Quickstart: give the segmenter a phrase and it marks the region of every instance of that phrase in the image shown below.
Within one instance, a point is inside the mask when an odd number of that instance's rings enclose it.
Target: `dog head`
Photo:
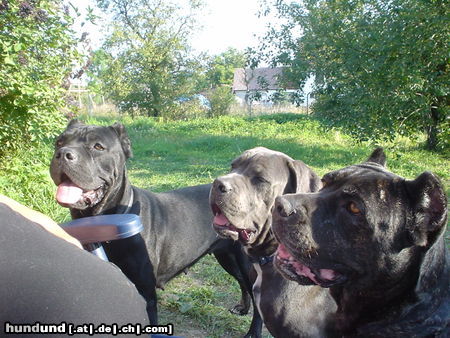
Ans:
[[[111,194],[111,187],[116,186],[118,181],[122,180],[125,170],[125,161],[132,156],[131,143],[123,125],[118,123],[108,127],[88,125],[73,119],[68,125],[65,131],[56,139],[55,150],[50,167],[50,173],[54,183],[58,186],[56,196],[57,201],[62,206],[80,210],[97,206]]]
[[[276,197],[285,193],[316,191],[320,185],[320,181],[312,170],[307,167],[303,162],[294,160],[283,153],[261,147],[246,151],[232,162],[230,173],[216,179],[211,187],[210,202],[214,216],[213,227],[220,236],[240,241],[246,246],[256,246],[261,245],[270,229],[272,216],[271,214]]]
[[[367,162],[328,173],[322,178],[324,186],[319,192],[310,194],[291,194],[277,198],[273,215],[273,231],[280,244],[276,254],[275,265],[284,277],[296,281],[301,284],[316,284],[326,287],[338,285],[350,285],[355,292],[378,292],[381,296],[388,290],[401,290],[405,285],[414,283],[414,272],[419,268],[422,254],[430,248],[444,231],[447,217],[447,202],[443,187],[438,178],[431,173],[425,172],[414,180],[406,180],[388,171],[385,167],[385,155],[381,149],[376,149]]]

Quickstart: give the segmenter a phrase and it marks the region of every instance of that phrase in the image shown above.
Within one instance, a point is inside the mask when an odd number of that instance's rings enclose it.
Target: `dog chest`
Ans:
[[[255,304],[260,314],[263,321],[264,321],[264,317],[260,307],[261,299],[261,291],[262,277],[263,273],[261,267],[258,263],[253,263],[253,266],[257,274],[257,277],[254,284],[252,289],[254,298]]]

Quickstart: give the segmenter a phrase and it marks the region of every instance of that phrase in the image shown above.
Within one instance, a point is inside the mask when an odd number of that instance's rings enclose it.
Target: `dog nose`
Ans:
[[[275,203],[275,209],[276,211],[280,216],[285,218],[290,216],[296,212],[295,208],[292,205],[287,199],[281,196],[280,196],[276,198]]]
[[[226,194],[224,193],[229,193],[232,189],[231,184],[230,182],[219,179],[216,179],[214,183],[216,187],[220,192]]]
[[[64,159],[68,161],[73,161],[77,159],[76,155],[71,149],[67,148],[60,148],[56,154],[56,158],[59,159],[63,158]]]

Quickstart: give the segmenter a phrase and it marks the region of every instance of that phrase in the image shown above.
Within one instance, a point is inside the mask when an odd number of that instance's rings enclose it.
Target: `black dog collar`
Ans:
[[[256,263],[260,265],[261,266],[263,266],[273,261],[274,257],[274,255],[270,256],[266,256],[254,257],[250,257],[250,262],[252,263]]]

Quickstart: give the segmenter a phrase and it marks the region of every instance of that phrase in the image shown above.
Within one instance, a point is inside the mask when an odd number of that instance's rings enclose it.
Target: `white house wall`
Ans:
[[[272,95],[276,93],[278,91],[276,90],[269,90],[267,91],[258,91],[258,92],[261,96],[262,97],[258,100],[254,100],[252,104],[258,104],[267,106],[271,106],[275,103],[271,100]],[[245,105],[246,101],[245,100],[246,94],[247,96],[247,91],[242,91],[236,90],[234,91],[235,99],[241,106]],[[289,90],[289,89],[284,92],[291,93],[296,92],[296,90]],[[251,93],[251,91],[249,92],[248,93]]]

